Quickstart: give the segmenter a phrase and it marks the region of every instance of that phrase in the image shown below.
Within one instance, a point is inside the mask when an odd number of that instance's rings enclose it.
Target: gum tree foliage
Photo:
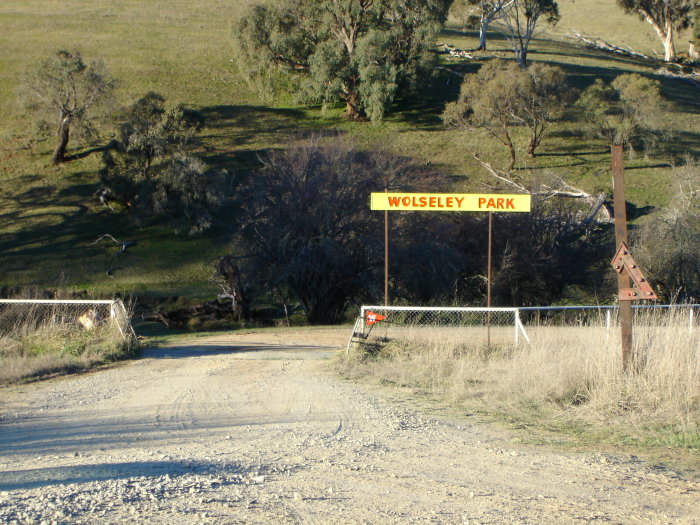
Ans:
[[[140,99],[125,111],[112,148],[104,154],[104,167],[100,173],[104,186],[136,216],[164,218],[177,229],[184,227],[191,233],[198,233],[211,227],[214,212],[221,202],[224,173],[210,173],[202,161],[187,151],[197,126],[196,122],[179,106],[166,104],[164,97],[152,92]]]
[[[700,302],[700,163],[689,158],[684,166],[674,168],[674,174],[678,182],[678,189],[670,204],[658,211],[634,233],[634,247],[636,259],[652,281],[664,302]]]
[[[445,0],[284,0],[251,7],[234,29],[244,70],[250,75],[268,82],[280,68],[293,78],[298,93],[304,100],[314,103],[345,103],[348,118],[380,120],[400,90],[408,88],[429,71],[434,57],[431,48],[444,23],[451,1]]]
[[[617,0],[617,4],[628,14],[637,14],[641,19],[646,21],[653,27],[664,46],[664,61],[673,63],[676,59],[674,39],[675,33],[689,27],[695,0]]]
[[[487,31],[492,22],[499,20],[504,16],[505,11],[513,2],[513,0],[457,0],[452,3],[451,11],[458,19],[462,20],[465,28],[472,18],[478,21],[479,35],[479,46],[477,50],[486,50],[487,40]]]
[[[425,188],[440,188],[444,182],[443,178],[387,153],[358,150],[353,144],[339,139],[326,143],[316,136],[304,144],[287,150],[271,152],[263,158],[263,167],[249,179],[243,192],[247,220],[242,229],[249,249],[249,265],[257,274],[253,281],[264,283],[270,293],[281,292],[294,298],[301,304],[310,322],[316,324],[341,322],[351,301],[362,299],[377,300],[383,288],[383,213],[369,210],[369,193],[385,188],[407,190]],[[424,254],[417,260],[402,259],[406,272],[419,273],[418,267],[422,268],[421,280],[434,279],[440,283],[446,271],[420,266],[431,249],[426,245]],[[403,221],[392,223],[392,238],[399,238],[406,227]],[[392,251],[398,258],[401,251],[392,241]]]
[[[551,25],[555,25],[560,19],[558,5],[555,0],[513,0],[507,8],[503,10],[502,19],[502,32],[512,46],[517,62],[523,67],[527,67],[527,57],[530,41],[535,35],[539,24],[542,20]]]
[[[581,119],[589,124],[591,131],[610,145],[622,145],[631,147],[634,139],[640,139],[646,148],[653,147],[661,135],[660,117],[664,102],[658,82],[636,74],[626,74],[616,77],[609,85],[599,78],[585,89],[575,104],[580,110]]]
[[[61,50],[26,72],[22,80],[23,90],[28,96],[28,108],[36,114],[41,128],[52,126],[51,122],[57,122],[57,142],[52,155],[52,163],[56,165],[67,160],[66,153],[71,135],[91,140],[97,135],[92,119],[99,110],[107,106],[112,97],[115,81],[108,75],[103,64],[96,62],[86,64],[78,51]]]
[[[444,122],[448,125],[460,127],[475,127],[483,129],[498,140],[508,149],[510,156],[509,170],[514,167],[516,159],[516,149],[513,128],[517,126],[526,126],[529,132],[529,138],[526,150],[528,155],[533,157],[552,123],[561,117],[564,109],[570,98],[571,90],[567,85],[565,74],[560,68],[541,64],[534,64],[525,70],[512,62],[491,61],[482,67],[476,74],[468,75],[462,84],[458,100],[447,105],[442,117]]]

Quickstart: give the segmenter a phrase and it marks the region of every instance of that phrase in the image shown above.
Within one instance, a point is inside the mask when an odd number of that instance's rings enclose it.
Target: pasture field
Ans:
[[[475,151],[498,167],[505,162],[506,152],[482,132],[446,130],[438,117],[445,103],[457,95],[459,81],[457,76],[438,73],[429,89],[398,103],[380,125],[344,121],[340,108],[302,107],[289,96],[263,93],[249,85],[237,69],[230,28],[247,2],[220,0],[146,0],[105,1],[5,0],[0,6],[0,112],[0,279],[0,286],[34,286],[109,295],[117,291],[141,296],[205,298],[215,293],[209,262],[232,249],[229,226],[236,214],[235,194],[218,227],[199,237],[189,237],[156,225],[136,226],[124,215],[107,210],[94,198],[101,161],[100,150],[113,134],[113,123],[103,122],[101,140],[94,144],[72,144],[77,158],[57,168],[49,165],[52,140],[36,140],[33,125],[18,102],[19,76],[26,68],[59,48],[79,49],[87,60],[102,60],[119,83],[118,106],[128,105],[149,91],[158,91],[170,101],[198,110],[207,120],[197,139],[198,153],[212,168],[227,168],[236,182],[258,165],[258,154],[272,148],[281,148],[308,132],[330,131],[348,134],[367,147],[378,144],[423,163],[430,163],[456,178],[459,192],[482,188],[489,180],[472,156]],[[619,11],[612,2],[596,1],[596,17],[582,16],[592,2],[561,1],[562,19],[558,27],[544,32],[532,43],[531,60],[559,64],[569,73],[571,83],[581,89],[598,77],[609,79],[626,71],[653,75],[658,66],[583,49],[565,37],[572,28],[650,53],[659,47],[646,24]],[[638,154],[628,160],[628,199],[639,211],[666,204],[674,184],[668,167],[688,154],[700,156],[700,108],[696,89],[679,81],[662,79],[663,93],[670,103],[665,117],[674,134],[651,156]],[[555,172],[588,192],[610,191],[609,156],[603,143],[585,138],[578,124],[568,119],[556,125],[537,158],[527,160],[521,151],[517,165],[525,173]],[[451,21],[440,40],[467,49],[476,47],[476,33],[464,33]],[[90,244],[105,232],[136,243],[123,255],[111,244]],[[507,42],[493,30],[485,56],[510,57]],[[451,62],[443,55],[444,66],[459,72],[475,71],[476,61]],[[679,36],[678,47],[683,51],[688,44]]]

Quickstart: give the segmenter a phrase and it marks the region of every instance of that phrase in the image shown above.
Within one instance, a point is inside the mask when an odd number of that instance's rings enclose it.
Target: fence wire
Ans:
[[[462,341],[466,339],[476,345],[494,344],[499,345],[516,343],[520,336],[516,308],[491,309],[477,308],[401,307],[363,306],[351,338],[351,342],[364,343],[374,343],[400,339],[409,339],[415,341],[436,342]]]
[[[516,344],[523,342],[535,344],[544,337],[570,335],[571,328],[590,328],[579,333],[583,337],[612,337],[615,329],[619,328],[618,306],[527,307],[521,308],[495,308],[401,307],[363,306],[352,333],[347,349],[354,343],[371,344],[401,339],[434,343],[467,342],[474,346]],[[700,332],[700,305],[696,304],[678,305],[633,305],[635,330],[641,335],[653,330]],[[371,322],[382,317],[387,319]]]
[[[570,306],[568,307],[529,307],[519,308],[519,316],[521,321],[526,328],[537,327],[550,327],[603,326],[607,329],[619,328],[619,308],[615,306]],[[700,305],[694,304],[682,304],[680,305],[633,305],[633,321],[635,325],[649,324],[669,326],[674,326],[692,331],[700,325]]]

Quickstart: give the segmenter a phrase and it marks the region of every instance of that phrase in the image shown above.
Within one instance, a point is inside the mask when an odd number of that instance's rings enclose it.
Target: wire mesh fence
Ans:
[[[514,308],[444,307],[407,307],[363,306],[354,328],[348,347],[353,343],[373,343],[398,339],[408,339],[428,342],[437,340],[444,341],[467,339],[474,344],[512,344],[528,337],[518,319],[518,310]]]
[[[474,346],[517,344],[523,342],[535,344],[545,338],[569,336],[573,328],[584,328],[577,331],[577,337],[584,337],[589,334],[592,341],[599,337],[614,337],[614,329],[619,328],[618,306],[524,307],[520,308],[438,307],[407,307],[363,306],[353,330],[347,349],[354,343],[379,343],[399,339],[430,342],[466,342]],[[633,305],[635,328],[641,337],[647,332],[664,330],[670,334],[676,331],[700,332],[700,305],[694,304],[677,305]]]
[[[23,299],[0,299],[0,336],[12,337],[21,336],[41,328],[62,327],[72,327],[90,330],[96,327],[107,324],[115,326],[119,331],[124,339],[135,337],[130,322],[130,316],[121,300],[45,300]]]
[[[527,307],[519,308],[519,316],[521,321],[526,328],[543,327],[603,326],[607,329],[619,328],[618,306],[568,306],[566,307]],[[677,305],[633,305],[633,316],[635,324],[651,324],[678,327],[692,331],[700,326],[700,304],[679,304]]]

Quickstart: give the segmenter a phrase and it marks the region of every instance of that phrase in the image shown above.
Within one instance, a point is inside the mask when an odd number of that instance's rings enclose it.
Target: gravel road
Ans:
[[[184,341],[175,346],[147,351],[141,360],[89,374],[0,389],[0,523],[324,523],[670,523],[700,523],[700,484],[662,468],[656,468],[630,457],[567,454],[519,445],[503,431],[485,424],[434,419],[406,407],[402,403],[334,378],[325,360],[346,343],[347,331],[313,330],[235,334]]]

